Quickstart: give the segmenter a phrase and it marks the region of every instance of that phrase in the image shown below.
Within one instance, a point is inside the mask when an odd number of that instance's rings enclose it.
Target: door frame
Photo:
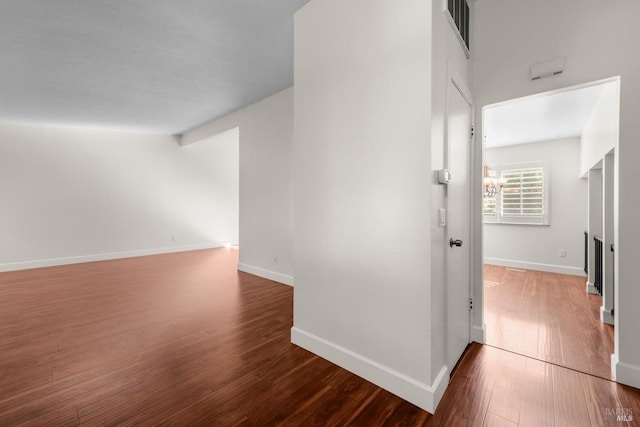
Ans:
[[[474,308],[472,312],[471,330],[472,340],[481,343],[485,343],[486,326],[484,322],[484,252],[483,248],[484,238],[484,224],[482,214],[482,177],[485,147],[484,138],[476,132],[474,138],[474,143],[479,138],[480,144],[475,145],[472,169],[474,169],[472,179],[475,183],[472,191],[473,201],[471,209],[472,213],[472,233],[476,236],[473,253],[477,256],[472,258],[472,281],[474,300]],[[484,132],[484,109],[489,106],[498,106],[525,99],[547,96],[607,83],[616,82],[621,85],[621,76],[613,76],[577,84],[572,84],[555,89],[545,90],[531,94],[513,97],[500,101],[480,106],[481,123],[482,127],[481,131]],[[617,359],[619,340],[616,332],[614,336],[614,352],[611,356],[611,361],[612,372]],[[617,203],[614,199],[614,221],[618,222],[617,211]],[[617,256],[613,268],[616,278],[618,275],[618,261]],[[616,161],[614,182],[618,180],[619,169]],[[618,295],[618,282],[614,280],[614,295]],[[479,323],[474,323],[473,312],[479,310],[479,317],[475,316]],[[618,235],[614,232],[614,246],[618,247]],[[617,157],[619,150],[619,141],[614,148]],[[615,331],[619,331],[617,319]],[[617,195],[617,185],[613,193]]]

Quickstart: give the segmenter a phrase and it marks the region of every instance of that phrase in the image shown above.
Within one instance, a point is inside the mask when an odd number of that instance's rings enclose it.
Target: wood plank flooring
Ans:
[[[585,277],[528,270],[520,271],[499,266],[485,265],[484,301],[487,344],[611,380],[610,356],[614,351],[614,333],[613,326],[601,323],[600,316],[601,297],[585,292]]]
[[[518,354],[506,351],[490,346],[473,343],[468,350],[453,376],[448,389],[428,425],[449,426],[530,426],[534,427],[635,426],[640,425],[640,390]],[[625,421],[617,419],[616,414],[630,414],[632,419]]]
[[[290,343],[292,319],[292,288],[236,271],[237,250],[217,249],[4,273],[0,275],[0,426],[26,425],[106,425],[325,426],[348,425],[367,426],[546,425],[565,426],[604,425],[612,421],[606,408],[630,409],[640,418],[640,394],[637,390],[491,347],[473,344],[458,367],[438,409],[433,416],[362,379]]]

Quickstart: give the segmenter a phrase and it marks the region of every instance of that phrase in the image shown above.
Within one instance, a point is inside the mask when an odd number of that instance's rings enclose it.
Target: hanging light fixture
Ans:
[[[491,177],[490,170],[489,166],[485,164],[483,170],[483,189],[484,197],[487,198],[495,197],[507,184],[507,180],[503,178],[497,179]]]

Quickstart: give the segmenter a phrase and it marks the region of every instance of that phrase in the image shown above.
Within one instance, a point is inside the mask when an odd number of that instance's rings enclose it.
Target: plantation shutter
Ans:
[[[542,167],[537,167],[533,168],[502,170],[502,177],[508,182],[501,193],[501,216],[505,217],[534,218],[539,218],[542,220],[545,216],[545,199],[544,194],[545,190],[544,171]]]

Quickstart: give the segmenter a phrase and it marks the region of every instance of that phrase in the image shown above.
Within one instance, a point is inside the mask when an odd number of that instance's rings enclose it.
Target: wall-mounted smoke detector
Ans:
[[[530,74],[531,76],[531,80],[536,80],[549,77],[560,74],[564,71],[564,58],[559,58],[553,60],[535,64],[531,66]]]

